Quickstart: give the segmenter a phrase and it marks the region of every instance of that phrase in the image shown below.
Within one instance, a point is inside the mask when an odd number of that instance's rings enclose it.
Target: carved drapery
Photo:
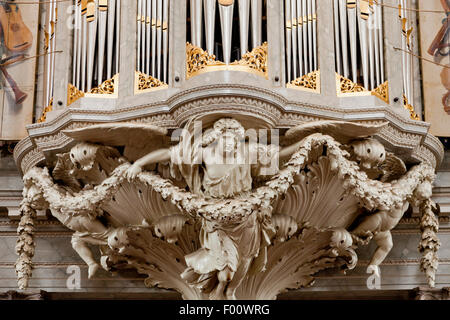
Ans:
[[[74,249],[84,242],[98,245],[102,254],[101,265],[104,269],[114,271],[127,264],[146,276],[145,285],[174,289],[182,293],[184,298],[197,299],[211,298],[272,299],[285,289],[310,286],[317,271],[335,267],[353,268],[358,260],[353,246],[375,239],[380,250],[387,254],[385,242],[380,239],[380,232],[389,237],[390,231],[400,219],[408,202],[423,207],[421,251],[425,253],[422,266],[432,287],[437,266],[435,262],[438,243],[436,236],[437,222],[432,211],[429,190],[434,177],[434,170],[427,164],[416,165],[407,171],[402,161],[386,151],[380,143],[372,139],[358,140],[354,142],[341,136],[347,132],[355,132],[356,128],[343,123],[324,124],[320,122],[313,127],[326,134],[303,134],[312,128],[300,126],[286,133],[286,141],[298,139],[295,152],[274,177],[257,182],[259,186],[244,194],[229,198],[208,198],[191,192],[178,180],[171,180],[164,166],[139,173],[133,178],[127,175],[134,167],[127,163],[141,157],[145,145],[138,149],[126,147],[123,154],[111,147],[85,143],[78,144],[68,153],[60,155],[56,166],[51,172],[46,168],[31,168],[23,179],[31,202],[23,203],[22,212],[26,213],[29,207],[49,209],[53,215],[75,232]],[[101,136],[98,130],[109,130],[109,140],[117,142],[125,132],[137,136],[154,135],[164,136],[166,131],[143,125],[127,125],[124,130],[101,125],[73,133],[80,139],[86,135]],[[230,280],[221,279],[222,270],[210,266],[201,272],[195,267],[201,255],[212,255],[225,261],[231,267]],[[30,275],[31,250],[21,249],[17,265],[21,283],[25,284]],[[387,214],[397,217],[398,221],[381,232],[375,221]],[[348,229],[362,210],[373,213],[355,229]],[[22,228],[23,242],[33,246],[30,228]],[[86,261],[93,276],[97,267],[96,261]],[[97,220],[99,216],[108,217],[109,225],[103,225]],[[375,132],[375,127],[362,127],[362,132]],[[205,233],[217,241],[205,243]],[[153,138],[151,147],[158,147],[158,138]],[[232,259],[234,250],[241,252],[236,260]],[[222,249],[209,247],[220,242]],[[228,288],[222,287],[224,281],[229,281]],[[79,235],[88,231],[88,239]],[[92,230],[80,229],[88,224]],[[373,261],[373,266],[377,267],[381,261]]]

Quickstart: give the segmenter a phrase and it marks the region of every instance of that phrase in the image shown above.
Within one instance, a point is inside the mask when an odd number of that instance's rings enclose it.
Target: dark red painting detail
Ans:
[[[442,22],[442,26],[436,35],[431,45],[428,50],[428,53],[433,56],[436,62],[440,62],[444,57],[448,57],[450,53],[450,0],[441,0],[442,6],[446,13],[446,18]],[[446,88],[447,92],[442,99],[442,103],[445,111],[450,114],[450,68],[446,68],[444,67],[440,75],[442,84]]]
[[[16,105],[21,105],[28,95],[20,89],[17,83],[7,71],[8,66],[21,61],[25,58],[24,52],[31,47],[33,38],[31,31],[26,25],[23,20],[19,6],[10,0],[7,1],[3,0],[0,3],[0,69],[5,79],[6,84],[10,87],[14,95],[14,98]]]

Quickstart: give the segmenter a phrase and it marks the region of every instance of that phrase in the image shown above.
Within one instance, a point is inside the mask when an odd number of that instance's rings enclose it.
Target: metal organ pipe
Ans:
[[[98,54],[98,65],[97,82],[99,86],[103,81],[104,59],[105,55],[106,35],[107,18],[108,0],[99,0],[98,13],[99,17],[99,21]]]
[[[293,77],[295,80],[298,76],[297,75],[297,35],[298,37],[297,30],[297,24],[296,11],[297,13],[296,6],[296,2],[295,0],[291,0],[291,20],[292,48],[292,63]]]
[[[336,66],[336,70],[338,74],[342,74],[342,65],[341,67],[342,62],[341,49],[340,39],[339,18],[339,6],[338,1],[340,0],[334,0],[333,6],[334,8],[334,26],[335,46]]]
[[[240,35],[240,48],[241,56],[243,56],[248,50],[248,42],[249,26],[250,4],[250,0],[239,0],[238,4],[239,6],[239,13]],[[214,1],[215,3],[215,0],[211,0]]]
[[[231,55],[232,35],[233,13],[234,3],[228,4],[230,1],[219,0],[219,9],[221,22],[222,36],[222,43],[223,51],[224,63],[228,65],[231,61]]]
[[[168,29],[169,7],[169,0],[163,0],[163,20],[162,24],[163,40],[163,72],[162,81],[166,83],[168,82],[168,44],[169,46],[168,41],[169,37],[168,36]]]
[[[216,5],[216,0],[204,0],[205,23],[206,45],[207,52],[211,55],[215,54],[214,53],[215,28]],[[240,5],[242,1],[243,2],[250,0],[240,0]],[[242,29],[241,31],[241,38],[242,36]]]
[[[304,23],[302,15],[302,1],[300,0],[296,0],[297,8],[297,13],[293,12],[297,18],[297,28],[298,50],[298,59],[299,71],[299,75],[302,76],[304,75],[303,61],[304,57],[303,50],[303,23]]]
[[[106,76],[108,80],[112,77],[113,59],[113,48],[114,34],[115,18],[115,14],[116,0],[109,0],[108,3],[108,30],[107,51],[107,71]]]
[[[150,74],[151,62],[151,33],[152,11],[152,7],[151,0],[146,0],[146,13],[147,15],[145,23],[146,33],[146,37],[145,60],[145,72],[146,74]]]
[[[262,0],[251,0],[252,23],[252,42],[253,48],[260,46],[262,43]]]
[[[291,73],[292,75],[292,60],[291,56],[292,44],[292,30],[291,9],[291,0],[285,0],[285,15],[286,37],[286,48],[287,70],[287,82],[291,82],[292,78]]]

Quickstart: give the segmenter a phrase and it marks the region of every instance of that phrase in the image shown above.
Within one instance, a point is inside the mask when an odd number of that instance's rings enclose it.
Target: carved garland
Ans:
[[[361,206],[369,210],[385,210],[403,205],[404,201],[413,201],[416,188],[425,180],[432,181],[434,177],[434,170],[429,166],[424,164],[413,167],[408,173],[397,182],[387,184],[369,179],[365,173],[360,171],[356,163],[347,159],[347,153],[340,148],[340,144],[329,136],[315,134],[304,139],[298,150],[291,159],[275,178],[253,192],[245,199],[223,199],[211,204],[206,200],[190,193],[173,185],[155,173],[145,172],[138,175],[137,180],[149,186],[165,199],[170,199],[172,203],[192,216],[207,216],[209,220],[219,223],[242,223],[253,214],[270,215],[272,210],[271,205],[278,195],[286,193],[294,181],[316,150],[326,145],[331,171],[344,181],[342,185],[345,190],[359,199]],[[53,181],[49,174],[48,169],[33,168],[24,177],[25,185],[31,185],[37,187],[41,196],[47,202],[50,209],[69,215],[92,215],[105,201],[109,201],[114,195],[124,180],[123,173],[129,168],[130,164],[125,164],[118,167],[109,178],[105,179],[101,184],[90,190],[85,190],[74,196],[63,193]],[[426,254],[431,251],[434,255],[424,257],[423,268],[432,287],[437,265],[434,260],[438,245],[431,246],[429,241],[421,244]],[[29,259],[27,255],[20,255],[17,267],[23,279],[27,279],[29,273],[23,272],[21,266],[29,264]],[[434,239],[426,234],[430,229],[437,230],[437,220],[432,220],[432,223],[423,223],[423,239]],[[428,221],[432,212],[425,208],[423,221]],[[312,276],[316,271],[321,269],[306,267],[312,273],[301,274]],[[31,235],[27,228],[27,243],[32,243]],[[427,209],[431,202],[420,202]],[[23,204],[23,211],[27,212],[27,204]],[[148,284],[156,284],[149,277]]]
[[[35,244],[33,239],[34,227],[34,220],[36,217],[36,211],[32,207],[31,201],[26,196],[22,201],[20,210],[21,216],[20,222],[17,230],[18,236],[16,247],[16,252],[19,256],[15,266],[16,273],[18,278],[18,285],[20,289],[26,289],[28,286],[28,281],[32,274],[32,261],[35,251]],[[26,188],[24,192],[27,192]]]
[[[423,254],[420,264],[421,271],[425,272],[430,287],[434,287],[435,283],[435,274],[436,274],[439,262],[437,252],[440,246],[440,242],[436,235],[439,228],[439,222],[433,211],[434,203],[430,200],[425,200],[420,206],[420,211],[422,215],[420,222],[421,235],[421,239],[418,249]]]

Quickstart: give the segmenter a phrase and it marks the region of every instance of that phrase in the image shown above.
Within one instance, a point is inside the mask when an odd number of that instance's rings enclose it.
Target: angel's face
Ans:
[[[374,139],[366,139],[358,141],[352,143],[351,146],[354,154],[355,160],[357,160],[364,169],[370,169],[379,165],[385,161],[386,153],[384,146],[381,143]]]
[[[97,149],[95,145],[84,143],[80,143],[71,149],[70,154],[70,159],[76,168],[86,171],[90,170],[93,166],[95,161]]]

